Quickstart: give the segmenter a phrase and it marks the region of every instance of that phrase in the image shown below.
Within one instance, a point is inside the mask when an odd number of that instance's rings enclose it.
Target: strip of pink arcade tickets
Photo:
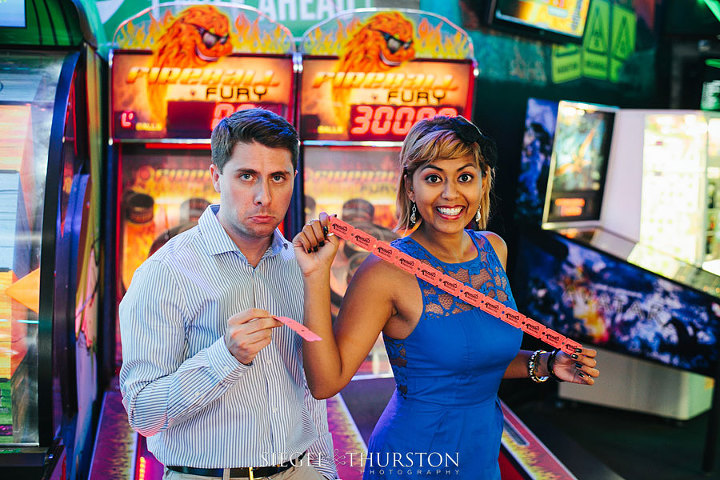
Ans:
[[[555,348],[559,348],[569,355],[574,354],[582,348],[580,344],[529,318],[471,287],[400,251],[389,244],[379,240],[365,232],[335,217],[330,217],[330,222],[329,232],[364,249],[425,281],[511,325]]]

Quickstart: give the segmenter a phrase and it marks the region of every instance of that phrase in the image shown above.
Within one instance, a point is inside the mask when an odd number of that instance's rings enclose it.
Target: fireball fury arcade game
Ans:
[[[440,115],[471,117],[474,83],[477,72],[472,43],[466,32],[436,14],[406,10],[361,9],[342,13],[308,30],[302,38],[303,69],[299,93],[302,184],[296,188],[298,201],[293,210],[294,232],[321,211],[337,213],[340,218],[380,239],[389,241],[395,238],[395,191],[398,181],[397,160],[402,140],[416,121]],[[367,254],[344,241],[333,264],[331,284],[334,316],[338,309],[350,278]],[[382,343],[378,341],[371,354],[371,359],[361,367],[360,374],[391,375]]]
[[[118,305],[139,265],[173,236],[193,226],[207,206],[220,200],[210,180],[210,134],[220,120],[236,111],[256,107],[273,111],[292,122],[294,113],[294,44],[289,30],[271,20],[256,9],[236,4],[215,5],[173,2],[144,10],[121,24],[114,36],[115,49],[111,53],[111,153],[108,181],[109,197],[116,199],[107,212],[110,250],[118,253],[108,256],[113,285],[109,287],[115,298],[109,313],[115,319]],[[146,450],[143,439],[129,441],[136,446],[137,454],[130,453],[123,444],[128,435],[134,438],[125,417],[121,435],[113,431],[112,422],[100,426],[95,469],[98,475],[119,463],[142,471],[158,464]],[[104,418],[110,419],[115,411],[122,420],[124,410],[116,387],[105,396]],[[116,366],[121,364],[120,336],[116,318]]]

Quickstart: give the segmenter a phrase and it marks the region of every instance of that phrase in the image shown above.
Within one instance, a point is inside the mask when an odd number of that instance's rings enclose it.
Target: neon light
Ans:
[[[146,464],[147,462],[145,457],[141,456],[139,460],[138,475],[138,480],[145,480],[147,468],[146,470]]]
[[[581,198],[559,198],[555,200],[555,205],[558,211],[558,215],[565,217],[577,216],[582,215],[584,209],[585,203],[585,199]]]
[[[120,118],[121,127],[126,128],[132,128],[133,126],[133,121],[135,118],[135,113],[131,111],[123,111]]]
[[[719,22],[720,20],[720,2],[717,1],[719,0],[704,0],[704,2]]]
[[[401,139],[406,135],[414,124],[421,120],[441,115],[454,117],[458,115],[458,109],[454,107],[412,106],[384,105],[351,105],[351,120],[350,137],[354,139],[382,138],[397,137]]]

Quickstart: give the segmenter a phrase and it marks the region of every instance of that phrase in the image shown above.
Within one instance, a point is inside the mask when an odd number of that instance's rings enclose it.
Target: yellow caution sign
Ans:
[[[636,31],[636,17],[634,13],[614,3],[612,18],[612,45],[610,71],[610,80],[616,83],[619,79],[620,71],[624,63],[635,51]]]
[[[577,79],[582,76],[582,61],[581,50],[578,45],[570,44],[565,45],[553,45],[552,49],[551,64],[551,78],[553,83],[563,83]]]
[[[591,4],[583,42],[583,73],[585,77],[600,79],[606,79],[608,76],[608,71],[610,47],[610,3],[606,0],[594,0]]]

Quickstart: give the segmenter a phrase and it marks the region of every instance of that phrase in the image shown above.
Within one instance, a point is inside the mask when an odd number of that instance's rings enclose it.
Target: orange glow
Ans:
[[[577,216],[582,215],[585,204],[585,199],[579,198],[560,198],[555,200],[555,206],[559,215],[563,217],[568,217]]]

